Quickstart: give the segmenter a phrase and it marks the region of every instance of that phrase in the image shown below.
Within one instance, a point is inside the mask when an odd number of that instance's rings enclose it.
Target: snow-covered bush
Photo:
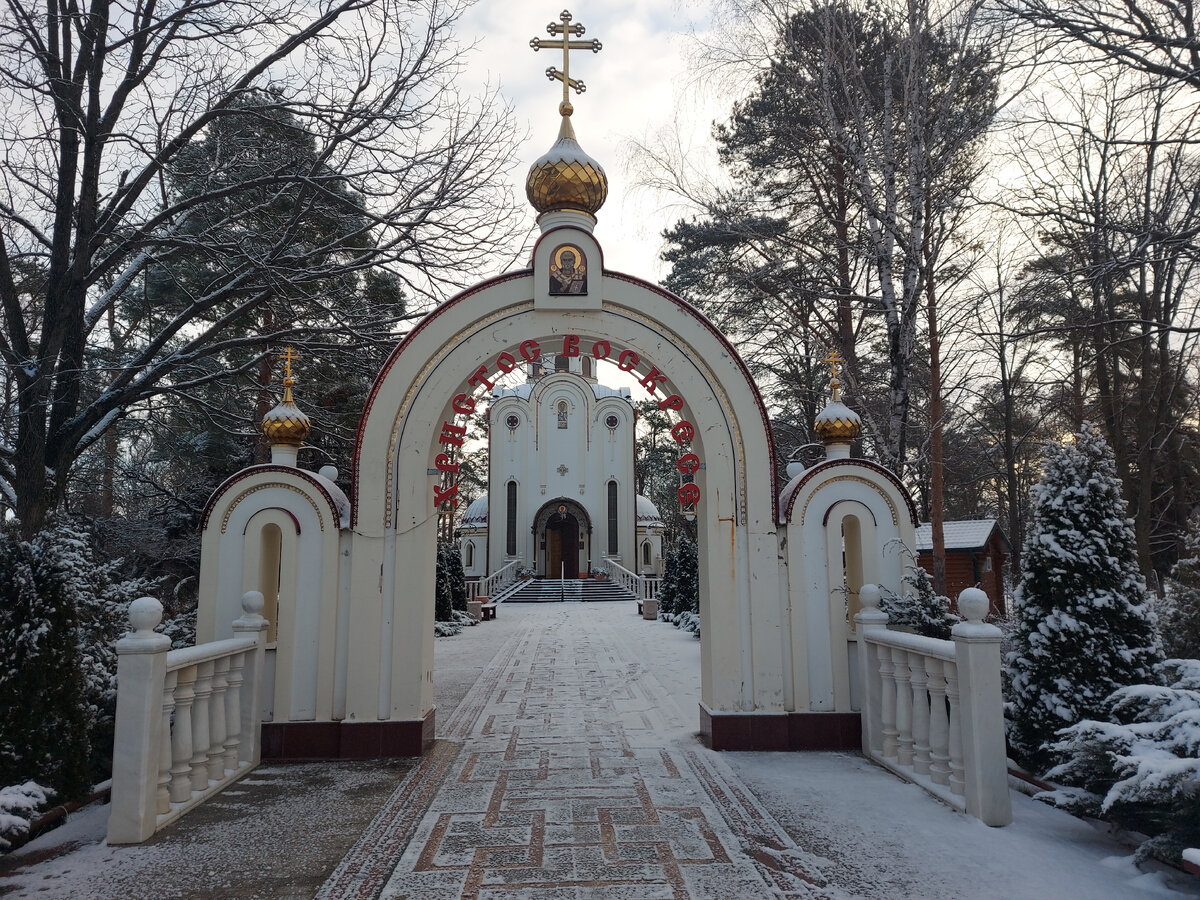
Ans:
[[[1117,689],[1105,702],[1107,716],[1102,720],[1086,720],[1063,730],[1052,749],[1064,761],[1047,773],[1072,787],[1038,796],[1078,814],[1103,817],[1123,828],[1154,836],[1139,848],[1138,858],[1153,856],[1176,860],[1184,848],[1200,846],[1200,660],[1171,659],[1157,667],[1165,684],[1140,684]]]
[[[695,543],[685,536],[676,547],[668,549],[664,555],[664,569],[658,597],[660,615],[666,615],[687,612],[699,614],[698,567],[697,549]]]
[[[950,611],[950,598],[935,594],[932,581],[925,569],[921,567],[912,551],[906,547],[901,550],[909,557],[903,579],[904,592],[900,596],[885,588],[881,589],[880,609],[887,614],[889,627],[904,626],[911,628],[914,633],[928,637],[946,640],[950,639],[952,627],[962,619]]]
[[[1165,595],[1160,615],[1161,634],[1167,656],[1186,658],[1200,658],[1200,519],[1193,517],[1184,538],[1184,550],[1169,578],[1164,581]]]
[[[698,639],[701,637],[701,621],[698,614],[688,611],[669,614],[662,616],[662,620],[672,623],[678,628],[691,633]]]
[[[441,637],[452,636],[460,633],[464,627],[474,626],[478,624],[468,613],[457,610],[453,610],[449,621],[435,621],[435,637]]]
[[[1030,521],[1023,549],[1023,576],[1014,598],[1014,629],[1012,649],[1006,656],[1008,739],[1020,762],[1042,771],[1057,759],[1048,745],[1060,729],[1102,715],[1105,699],[1120,687],[1154,682],[1154,665],[1161,660],[1155,617],[1136,561],[1134,532],[1120,490],[1112,454],[1099,431],[1086,423],[1073,442],[1049,445],[1040,482],[1032,488]]]
[[[116,656],[113,643],[127,628],[126,610],[131,599],[154,591],[154,584],[120,577],[121,560],[97,562],[86,531],[66,523],[57,523],[25,543],[11,533],[0,535],[0,696],[0,784],[18,784],[30,779],[50,787],[66,800],[87,792],[93,782],[108,776],[116,691]]]
[[[23,837],[28,833],[30,822],[48,803],[54,795],[54,790],[32,781],[28,781],[19,785],[0,787],[0,852],[10,850],[14,841]]]

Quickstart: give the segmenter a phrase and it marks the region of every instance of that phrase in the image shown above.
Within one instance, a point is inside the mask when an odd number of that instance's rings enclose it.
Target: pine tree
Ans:
[[[50,554],[35,556],[34,549],[11,532],[0,534],[0,786],[21,784],[29,779],[51,788],[63,801],[84,795],[91,784],[89,768],[90,745],[88,737],[89,719],[78,633],[79,618],[75,605],[68,600],[70,573]]]
[[[451,586],[451,570],[447,545],[438,545],[436,559],[435,590],[435,620],[439,622],[453,622],[453,592]]]
[[[901,625],[910,627],[915,634],[945,640],[950,639],[952,626],[961,620],[949,611],[950,599],[936,594],[929,574],[917,561],[910,550],[904,548],[910,558],[902,582],[905,589],[903,594],[898,596],[885,589],[879,609],[889,615],[889,625]]]
[[[1200,659],[1200,519],[1192,518],[1184,538],[1184,551],[1165,583],[1165,600],[1161,624],[1163,641],[1167,656],[1177,658]]]
[[[1014,646],[1006,658],[1010,742],[1021,761],[1041,772],[1056,760],[1049,746],[1058,730],[1088,718],[1102,718],[1105,698],[1124,685],[1155,683],[1154,666],[1161,660],[1156,621],[1136,559],[1135,538],[1120,489],[1112,453],[1098,429],[1086,423],[1072,442],[1050,445],[1039,483],[1032,489],[1030,520],[1023,551],[1024,572],[1014,598],[1015,619]]]
[[[679,544],[676,553],[677,587],[676,611],[699,614],[699,590],[697,545],[690,538],[684,537]]]
[[[658,608],[660,616],[666,617],[675,613],[677,609],[678,597],[678,570],[677,566],[678,554],[677,549],[673,546],[669,546],[664,549],[664,568],[658,596]]]
[[[465,613],[467,609],[467,601],[468,593],[460,546],[456,544],[441,545],[446,555],[446,561],[452,609]]]

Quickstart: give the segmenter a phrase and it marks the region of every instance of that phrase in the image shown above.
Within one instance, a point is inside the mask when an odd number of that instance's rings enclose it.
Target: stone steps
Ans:
[[[506,597],[504,602],[562,602],[625,601],[635,599],[633,595],[617,584],[609,580],[575,579],[561,581],[552,579],[528,581],[516,591]]]

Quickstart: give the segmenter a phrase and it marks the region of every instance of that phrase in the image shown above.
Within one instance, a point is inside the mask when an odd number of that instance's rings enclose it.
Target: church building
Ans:
[[[649,498],[635,495],[634,476],[636,414],[629,387],[611,388],[598,383],[598,364],[590,355],[559,355],[546,367],[539,361],[526,364],[527,381],[514,387],[495,387],[488,415],[489,463],[488,492],[469,505],[458,535],[467,577],[484,577],[518,560],[537,577],[583,579],[609,559],[638,574],[661,574],[663,519]]]

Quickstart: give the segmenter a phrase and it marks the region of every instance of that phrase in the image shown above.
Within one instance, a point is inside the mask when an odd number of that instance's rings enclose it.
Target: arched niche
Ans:
[[[694,474],[703,496],[696,509],[700,556],[701,613],[705,622],[701,677],[703,702],[710,712],[786,710],[784,670],[791,648],[785,644],[785,603],[778,586],[774,452],[764,407],[749,372],[720,332],[684,301],[643,281],[609,272],[591,287],[604,299],[585,308],[556,310],[535,304],[533,277],[527,270],[492,280],[446,303],[422,322],[393,353],[371,392],[360,426],[352,499],[355,536],[352,587],[356,609],[352,644],[380,648],[352,661],[350,715],[364,718],[426,720],[432,705],[433,566],[430,562],[437,517],[432,501],[431,462],[437,454],[441,422],[453,422],[453,398],[470,390],[467,379],[482,366],[492,373],[499,353],[515,353],[524,341],[536,339],[544,361],[577,344],[586,353],[596,342],[637,353],[639,377],[655,369],[665,377],[656,396],[664,397],[664,387],[684,397],[682,416],[696,426],[693,448],[705,465]],[[473,394],[479,408],[486,403],[484,391]]]

